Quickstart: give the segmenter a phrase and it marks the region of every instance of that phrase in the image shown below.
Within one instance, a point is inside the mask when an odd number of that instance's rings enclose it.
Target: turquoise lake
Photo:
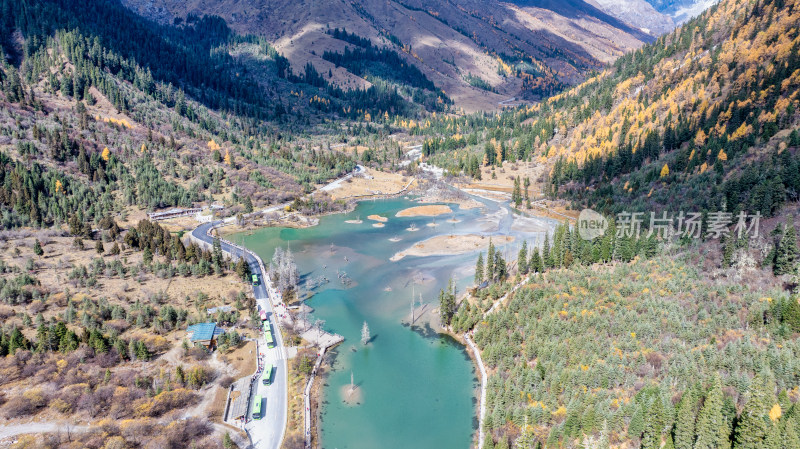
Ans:
[[[438,294],[452,276],[461,291],[472,283],[476,253],[455,256],[407,257],[395,262],[389,260],[392,255],[422,240],[441,234],[518,234],[513,229],[514,216],[495,203],[485,200],[485,207],[466,210],[451,205],[454,213],[433,219],[429,217],[397,218],[395,213],[418,204],[407,198],[361,202],[353,212],[322,217],[318,226],[303,229],[270,228],[234,235],[230,239],[256,251],[268,265],[276,247],[291,248],[301,275],[300,292],[307,292],[306,281],[324,276],[331,281],[309,292],[313,295],[306,303],[314,309],[310,320],[325,320],[324,329],[345,336],[345,341],[329,353],[333,368],[325,380],[321,405],[321,446],[332,449],[470,448],[477,425],[476,398],[479,393],[479,378],[463,346],[433,332],[417,316],[417,326],[408,327],[412,292],[426,304],[425,314],[430,314],[438,305]],[[361,393],[360,404],[350,405],[343,402],[342,387],[350,384],[351,371]],[[368,323],[373,338],[366,347],[360,343],[363,321]],[[374,222],[366,218],[374,213],[388,218],[384,228],[373,227]],[[339,279],[336,271],[345,273],[353,281],[346,287]],[[515,257],[520,238],[504,249]],[[539,233],[521,233],[521,237],[533,244]],[[553,225],[549,220],[537,220],[546,227]],[[345,223],[358,218],[362,224]],[[407,231],[413,222],[417,231]]]

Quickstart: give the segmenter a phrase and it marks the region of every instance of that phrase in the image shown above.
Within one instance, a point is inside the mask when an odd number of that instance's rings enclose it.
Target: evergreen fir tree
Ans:
[[[629,439],[639,439],[642,435],[645,425],[645,413],[640,404],[635,410],[631,416],[628,426],[627,434]]]
[[[760,449],[765,447],[771,424],[768,414],[773,405],[776,401],[774,392],[775,387],[770,375],[763,373],[759,373],[754,378],[748,393],[748,399],[740,415],[736,431],[734,449]]]
[[[518,258],[518,269],[521,274],[527,274],[529,269],[528,264],[528,258],[527,241],[523,241],[523,243],[519,251]]]
[[[490,432],[486,432],[484,440],[483,449],[494,449],[494,443]]]
[[[677,406],[676,415],[676,422],[674,434],[674,443],[675,449],[692,449],[695,435],[696,419],[696,411],[697,399],[694,388],[689,388],[683,395]]]
[[[44,254],[44,252],[40,242],[37,238],[34,243],[34,247],[33,248],[34,254],[40,257]]]
[[[794,332],[800,332],[800,302],[798,302],[798,297],[794,296],[789,298],[786,302],[784,308],[782,318],[784,323]]]
[[[723,404],[723,395],[719,375],[715,375],[704,401],[703,406],[699,412],[696,424],[696,441],[694,447],[696,449],[716,449],[720,442],[719,428],[724,425],[724,419],[722,410]]]
[[[509,446],[508,441],[505,436],[501,437],[500,438],[496,444],[495,443],[494,449],[509,449]]]
[[[490,237],[490,239],[486,262],[485,279],[491,283],[493,281],[494,277],[495,268],[494,264],[495,260],[495,248]]]
[[[774,268],[775,275],[789,274],[794,271],[798,253],[798,248],[795,228],[791,219],[787,219],[783,234],[776,248]]]
[[[508,273],[507,270],[507,266],[505,261],[499,251],[495,252],[494,269],[494,279],[498,281],[502,281],[506,278]]]
[[[663,421],[663,406],[660,395],[656,394],[652,399],[645,421],[644,432],[642,438],[641,449],[659,449],[661,445],[661,441],[662,431],[664,426]]]
[[[522,201],[522,197],[519,177],[515,177],[512,192],[512,200],[518,209],[521,205]]]
[[[476,264],[476,268],[474,280],[476,285],[479,286],[483,283],[484,277],[484,266],[483,253],[481,252],[478,257]]]
[[[443,326],[447,326],[451,324],[452,318],[456,311],[456,291],[453,279],[451,278],[448,285],[447,290],[441,290],[439,295],[440,311],[440,318]]]
[[[663,449],[675,449],[675,447],[672,435],[668,433],[666,439],[665,444],[660,448]]]
[[[798,435],[797,426],[796,420],[792,419],[785,419],[783,424],[783,428],[782,439],[783,449],[796,448],[800,448],[800,436]]]
[[[546,233],[544,242],[542,248],[543,268],[551,268],[554,266],[553,259],[550,248],[550,244],[549,233]]]
[[[529,271],[538,273],[543,271],[541,257],[538,249],[534,249],[532,252],[531,257],[529,264]]]

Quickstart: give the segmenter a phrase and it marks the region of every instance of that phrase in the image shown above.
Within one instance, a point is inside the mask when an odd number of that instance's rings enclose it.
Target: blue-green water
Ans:
[[[455,234],[510,232],[510,216],[493,226],[483,221],[485,214],[503,212],[489,201],[485,208],[462,211],[454,207],[453,215],[436,217],[437,227],[429,227],[430,217],[396,218],[396,212],[418,204],[404,199],[360,203],[354,212],[323,217],[318,226],[303,229],[268,228],[232,237],[259,254],[268,265],[276,246],[290,247],[295,256],[301,276],[301,293],[307,279],[325,276],[332,281],[316,289],[308,303],[314,310],[311,320],[325,320],[324,328],[345,337],[345,342],[332,352],[333,369],[325,383],[321,413],[321,447],[333,449],[469,448],[476,426],[476,395],[479,382],[472,364],[463,347],[449,338],[436,335],[424,326],[408,327],[412,290],[427,304],[426,315],[437,307],[438,292],[454,277],[462,289],[471,281],[476,254],[440,257],[407,257],[394,263],[389,260],[393,254],[429,237],[447,233]],[[343,402],[342,387],[350,383],[351,370],[361,393],[360,404],[350,405]],[[365,320],[369,326],[373,340],[365,347],[360,342],[362,325]],[[390,218],[383,228],[376,228],[366,216],[377,214]],[[337,270],[346,272],[353,282],[348,288],[338,280]],[[363,224],[345,223],[356,218],[362,218]],[[419,228],[414,233],[406,230],[413,223]]]

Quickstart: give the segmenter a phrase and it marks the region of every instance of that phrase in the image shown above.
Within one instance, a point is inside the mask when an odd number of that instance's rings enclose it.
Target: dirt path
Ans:
[[[66,433],[67,431],[72,432],[84,432],[88,430],[90,426],[78,425],[74,425],[68,422],[30,422],[23,424],[13,424],[0,426],[0,439],[3,439],[24,434],[36,434],[58,432]]]

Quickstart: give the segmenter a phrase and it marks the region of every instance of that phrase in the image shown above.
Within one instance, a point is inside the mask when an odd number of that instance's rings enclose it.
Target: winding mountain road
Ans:
[[[260,366],[272,365],[274,370],[272,376],[272,384],[263,386],[260,377],[255,383],[252,393],[251,400],[258,395],[263,398],[263,418],[259,420],[250,420],[245,426],[254,448],[263,449],[279,449],[284,437],[287,419],[288,396],[287,383],[288,373],[287,354],[273,307],[273,299],[277,294],[271,285],[269,278],[263,273],[258,259],[251,253],[229,243],[221,238],[220,243],[223,251],[234,257],[244,257],[252,273],[258,275],[259,283],[253,286],[254,296],[260,309],[268,311],[267,317],[272,327],[275,344],[275,348],[267,348],[263,340],[259,346]],[[213,227],[222,223],[221,220],[200,225],[191,232],[193,237],[211,245],[215,239],[208,233]]]

